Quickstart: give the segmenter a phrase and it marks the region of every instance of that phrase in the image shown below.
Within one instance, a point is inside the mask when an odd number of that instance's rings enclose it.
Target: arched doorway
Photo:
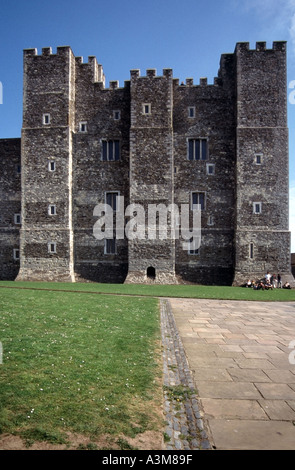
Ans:
[[[155,279],[156,277],[156,272],[155,268],[151,266],[152,267],[148,267],[147,270],[147,278],[151,279]]]

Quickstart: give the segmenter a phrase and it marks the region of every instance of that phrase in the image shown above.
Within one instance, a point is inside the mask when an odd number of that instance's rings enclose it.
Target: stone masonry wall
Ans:
[[[288,186],[289,182],[288,165],[288,140],[286,94],[286,43],[277,41],[271,49],[266,49],[265,43],[256,43],[256,50],[249,50],[249,43],[238,44],[236,48],[237,84],[237,127],[236,204],[236,266],[235,283],[240,284],[248,277],[263,277],[266,271],[290,276],[290,235],[288,225]]]
[[[24,50],[24,104],[22,136],[22,209],[21,250],[21,263],[18,279],[23,280],[39,279],[50,280],[73,280],[73,247],[72,224],[72,135],[71,131],[74,125],[73,118],[73,94],[72,90],[74,81],[73,68],[74,57],[69,47],[60,47],[54,55],[49,48],[42,49],[42,55],[38,55],[36,50]],[[54,163],[54,170],[50,167]]]
[[[110,192],[116,192],[125,199],[127,205],[129,201],[129,182],[128,178],[129,166],[130,93],[130,84],[126,82],[124,88],[119,88],[117,82],[111,82],[109,88],[104,89],[104,78],[101,66],[97,66],[99,70],[99,82],[94,82],[87,74],[87,69],[93,63],[93,59],[89,65],[76,61],[76,132],[74,136],[73,159],[73,193],[74,203],[73,214],[75,266],[75,273],[76,279],[103,282],[124,282],[128,268],[128,252],[126,239],[116,241],[115,253],[106,253],[106,242],[95,238],[93,234],[93,227],[97,220],[93,213],[95,206],[106,202],[106,194]],[[103,142],[119,141],[119,160],[104,160],[102,154]],[[87,123],[86,132],[79,132],[79,122]]]
[[[129,79],[122,88],[117,81],[111,81],[106,89],[103,68],[92,55],[86,63],[67,46],[57,48],[55,55],[50,48],[43,48],[40,56],[35,49],[24,50],[24,101],[22,139],[0,139],[0,279],[113,282],[240,284],[250,277],[261,277],[268,271],[281,274],[293,283],[290,265],[290,234],[288,226],[288,136],[286,106],[286,42],[274,42],[271,50],[259,41],[253,51],[247,43],[238,43],[233,54],[222,54],[218,75],[210,85],[204,77],[196,85],[190,77],[183,84],[173,77],[172,69],[164,69],[161,75],[151,68],[142,77],[139,70],[131,70]],[[190,228],[193,220],[193,203],[201,203],[201,245],[195,251],[183,249],[183,238],[174,239],[171,231],[172,215],[167,211],[167,237],[160,240],[159,231],[165,223],[157,213],[152,227],[148,227],[148,210],[151,206],[176,207],[180,210],[182,203],[189,206]],[[124,196],[124,214],[115,208],[114,218],[122,216],[125,228],[131,225],[135,232],[139,228],[134,222],[140,211],[144,210],[145,224],[143,237],[98,239],[92,231],[103,215],[95,213],[97,204],[117,203],[117,196]],[[181,230],[181,213],[176,222]]]
[[[235,194],[234,190],[235,172],[235,122],[233,93],[229,85],[231,74],[223,67],[220,78],[215,80],[213,85],[207,85],[207,79],[201,79],[199,85],[194,85],[192,79],[187,79],[186,84],[181,86],[176,80],[174,84],[174,112],[173,116],[174,144],[174,182],[175,202],[179,207],[181,203],[192,204],[192,193],[199,192],[204,194],[204,206],[201,216],[202,237],[200,249],[195,254],[183,250],[181,241],[176,243],[176,271],[185,281],[200,283],[211,283],[227,284],[232,282],[234,263],[233,241],[234,231],[234,224],[233,211]],[[205,159],[189,160],[188,153],[188,139],[206,139],[207,145],[207,152]]]
[[[0,280],[14,280],[18,274],[20,261],[19,260],[20,233],[21,221],[21,192],[21,143],[20,139],[1,139],[0,142]]]
[[[168,228],[167,233],[167,238],[162,240],[155,234],[156,239],[152,239],[148,233],[148,206],[152,204],[162,204],[167,207],[174,202],[173,173],[173,138],[172,123],[173,101],[173,87],[172,70],[164,68],[162,76],[157,76],[155,69],[148,69],[145,76],[141,77],[138,70],[131,71],[131,117],[130,140],[130,204],[139,204],[144,208],[145,222],[144,239],[129,240],[129,270],[126,282],[145,282],[149,280],[148,272],[152,269],[154,282],[175,283],[175,245]]]

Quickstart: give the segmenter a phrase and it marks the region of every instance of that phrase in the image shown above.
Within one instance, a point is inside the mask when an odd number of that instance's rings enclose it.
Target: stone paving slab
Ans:
[[[164,414],[167,425],[165,431],[166,436],[165,443],[166,450],[191,450],[212,449],[203,424],[202,416],[197,395],[192,376],[182,344],[169,303],[163,298],[160,303],[161,309],[161,329],[163,354],[164,392]]]
[[[214,437],[214,441],[217,449],[230,450],[294,450],[294,425],[288,421],[276,421],[248,420],[220,420],[214,419],[210,424],[212,434]]]
[[[227,301],[198,299],[169,299],[178,333],[181,339],[195,387],[198,392],[198,398],[204,426],[212,447],[218,449],[255,449],[259,450],[280,449],[295,449],[295,365],[290,362],[290,342],[295,340],[295,303],[269,302]]]

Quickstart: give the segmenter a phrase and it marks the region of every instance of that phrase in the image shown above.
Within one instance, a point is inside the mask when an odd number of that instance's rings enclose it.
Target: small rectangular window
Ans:
[[[21,173],[21,165],[19,165],[21,164],[17,165],[16,170],[18,175],[22,174]]]
[[[54,172],[56,169],[56,165],[55,161],[49,161],[48,164],[48,169],[50,172]]]
[[[49,205],[48,208],[48,214],[51,215],[56,215],[56,206],[54,205]]]
[[[254,202],[253,205],[253,213],[256,214],[261,214],[262,210],[262,203],[260,202]]]
[[[116,120],[120,120],[121,118],[121,112],[118,110],[114,110],[113,113],[113,119]]]
[[[114,238],[112,239],[105,239],[105,254],[116,254],[116,239]]]
[[[188,110],[188,117],[193,118],[195,117],[195,107],[189,107]]]
[[[79,124],[79,132],[84,133],[88,132],[87,131],[87,122],[85,121],[81,122]]]
[[[250,243],[249,248],[249,257],[250,259],[254,259],[254,244],[252,243]]]
[[[209,226],[213,226],[214,224],[214,217],[211,215],[209,215],[207,225]]]
[[[191,160],[205,160],[207,159],[208,147],[208,143],[207,139],[188,139],[188,159]]]
[[[147,115],[151,114],[151,104],[147,103],[145,103],[141,106],[144,106],[142,107],[143,111],[143,114]]]
[[[102,161],[116,161],[120,160],[120,141],[118,140],[102,140],[101,157]]]
[[[18,249],[13,249],[13,256],[14,260],[19,260],[20,258],[20,250]]]
[[[263,156],[262,154],[255,154],[255,160],[254,160],[256,165],[260,165],[262,164]]]
[[[199,249],[189,249],[188,252],[189,255],[198,255],[200,254]]]
[[[191,202],[192,206],[192,209],[197,205],[201,206],[201,210],[204,210],[205,208],[205,193],[203,192],[193,192],[192,194],[192,198]]]
[[[206,168],[207,175],[214,175],[215,173],[215,164],[208,164],[207,163]]]
[[[56,242],[54,242],[50,241],[49,243],[48,241],[48,252],[51,253],[56,253]]]
[[[18,225],[21,224],[21,214],[14,214],[14,223]]]
[[[43,113],[43,124],[45,125],[49,125],[50,123],[50,119],[51,121],[50,115],[49,113],[45,113],[44,115]]]

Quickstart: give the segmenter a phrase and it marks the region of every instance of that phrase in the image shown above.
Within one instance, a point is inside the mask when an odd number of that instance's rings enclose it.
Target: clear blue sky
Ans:
[[[69,45],[76,56],[83,56],[86,63],[88,56],[94,55],[103,66],[107,82],[111,80],[119,80],[121,87],[130,77],[130,69],[139,68],[144,76],[146,68],[156,68],[160,76],[163,68],[172,68],[174,77],[184,81],[187,77],[194,77],[194,83],[198,83],[200,77],[207,77],[210,84],[218,73],[220,54],[234,51],[236,42],[247,41],[253,49],[257,41],[267,41],[267,47],[271,49],[273,41],[282,40],[288,41],[288,83],[295,79],[295,0],[109,0],[51,0],[47,2],[40,0],[0,0],[0,80],[3,86],[3,102],[0,106],[0,138],[19,137],[22,123],[22,51],[26,48],[37,48],[40,54],[42,48],[51,46],[55,54],[57,46]],[[295,148],[294,144],[295,128],[295,104],[289,103],[290,157],[290,226],[295,236]],[[292,251],[295,252],[295,238],[294,235]]]

